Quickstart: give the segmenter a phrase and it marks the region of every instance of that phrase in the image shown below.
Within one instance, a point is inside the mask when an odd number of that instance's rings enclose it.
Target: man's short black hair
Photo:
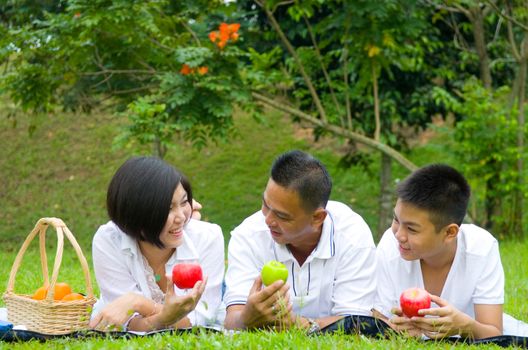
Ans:
[[[166,223],[174,193],[179,183],[181,183],[187,194],[189,202],[192,206],[192,192],[190,184],[184,176],[175,168],[159,158],[153,157],[134,157],[127,160],[115,173],[109,185],[107,193],[107,211],[110,218],[118,227],[128,235],[138,240],[145,241],[161,248],[165,247],[159,238],[160,234]]]
[[[276,158],[272,166],[271,173],[271,179],[280,186],[296,191],[299,195],[303,207],[308,213],[320,207],[325,208],[330,196],[332,185],[331,179],[324,165],[318,160],[306,153],[298,150],[294,150],[283,154]]]
[[[415,171],[397,186],[397,197],[402,201],[429,212],[431,221],[435,226],[437,232],[447,225],[453,223],[461,225],[466,214],[471,191],[469,185],[463,175],[454,168],[444,164],[431,164]]]

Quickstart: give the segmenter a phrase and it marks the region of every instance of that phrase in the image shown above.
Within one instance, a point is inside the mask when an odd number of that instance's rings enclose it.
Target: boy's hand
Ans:
[[[412,322],[417,328],[421,329],[426,336],[433,339],[437,339],[459,334],[464,335],[471,333],[471,324],[473,320],[470,316],[462,312],[451,305],[445,300],[437,296],[431,295],[431,300],[439,306],[438,308],[423,309],[418,312],[421,315],[431,317],[412,317]]]
[[[404,316],[402,310],[399,308],[393,308],[390,312],[396,315],[389,320],[389,324],[391,328],[398,332],[406,334],[413,337],[422,337],[422,330],[415,326],[410,318]]]

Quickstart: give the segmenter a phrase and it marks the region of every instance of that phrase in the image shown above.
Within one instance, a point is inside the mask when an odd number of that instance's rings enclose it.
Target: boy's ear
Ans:
[[[312,222],[314,226],[317,226],[322,225],[327,215],[327,213],[325,209],[323,208],[317,208],[312,215]]]
[[[452,239],[457,237],[459,231],[459,227],[457,224],[453,223],[451,224],[449,224],[446,228],[446,238],[450,238]]]

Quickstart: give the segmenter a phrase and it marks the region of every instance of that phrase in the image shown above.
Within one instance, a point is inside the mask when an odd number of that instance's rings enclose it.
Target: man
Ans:
[[[270,177],[263,195],[261,210],[249,217],[232,232],[228,250],[228,267],[226,275],[227,290],[224,298],[227,308],[225,327],[229,329],[243,329],[266,328],[286,329],[295,326],[313,332],[328,325],[349,314],[369,315],[375,296],[375,247],[370,229],[363,219],[344,204],[329,200],[332,184],[326,169],[318,160],[301,151],[292,151],[279,156],[273,164]],[[263,286],[260,274],[262,266],[271,259],[285,263],[289,271],[287,282],[277,281],[267,287]]]
[[[474,225],[462,224],[470,196],[470,188],[465,178],[453,168],[443,164],[433,164],[417,170],[397,186],[397,199],[392,227],[385,232],[377,248],[377,279],[378,291],[375,305],[384,315],[396,314],[389,322],[394,329],[416,336],[424,335],[430,338],[439,338],[455,335],[477,339],[501,335],[503,326],[504,274],[499,253],[498,242],[490,233]],[[419,311],[420,315],[429,317],[404,317],[398,305],[401,292],[410,287],[420,287],[430,292],[431,300],[438,306]]]

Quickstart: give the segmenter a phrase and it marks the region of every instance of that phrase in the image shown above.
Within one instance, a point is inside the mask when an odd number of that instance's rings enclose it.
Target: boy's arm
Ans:
[[[445,300],[432,294],[430,299],[440,307],[421,310],[418,313],[423,316],[427,315],[433,317],[413,317],[412,321],[417,327],[421,329],[426,336],[433,339],[447,337],[453,335],[459,335],[474,339],[478,339],[502,335],[502,305],[475,305],[475,319],[457,309]]]

